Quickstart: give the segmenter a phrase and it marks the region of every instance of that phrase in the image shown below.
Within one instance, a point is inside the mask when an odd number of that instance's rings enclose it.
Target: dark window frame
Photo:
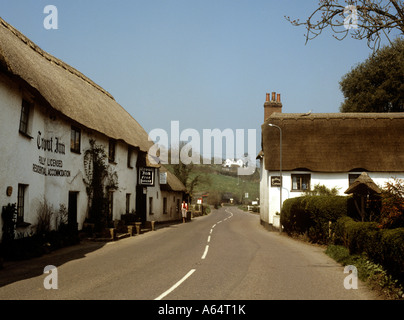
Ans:
[[[131,169],[133,169],[132,160],[133,155],[131,154],[133,154],[133,150],[135,150],[130,146],[128,146],[127,162],[127,167]]]
[[[292,174],[291,177],[291,191],[302,192],[309,190],[310,190],[311,180],[311,174]],[[296,189],[294,186],[294,178],[298,178]],[[303,187],[306,186],[305,188]]]
[[[115,163],[116,157],[116,144],[117,146],[116,140],[112,139],[109,139],[108,150],[108,161],[111,163]]]
[[[130,212],[130,205],[131,195],[132,194],[128,193],[126,195],[126,213],[129,214]]]
[[[26,191],[28,186],[29,185],[23,184],[18,184],[17,199],[17,224],[20,224],[24,222],[25,206]]]
[[[168,202],[167,197],[163,197],[163,214],[168,214],[168,204],[167,206]]]
[[[79,154],[81,153],[81,129],[77,127],[73,126],[71,126],[71,137],[70,148],[71,152],[73,152]]]
[[[153,197],[149,197],[149,216],[152,215],[154,215],[153,208]]]
[[[29,136],[29,126],[30,116],[32,112],[33,104],[25,99],[22,100],[19,127],[19,132],[24,135]]]

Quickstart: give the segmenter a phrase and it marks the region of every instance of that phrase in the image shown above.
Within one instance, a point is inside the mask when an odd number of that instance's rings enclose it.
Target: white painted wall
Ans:
[[[338,188],[340,195],[346,196],[345,192],[349,186],[349,174],[360,174],[363,172],[335,173],[322,173],[302,171],[296,171],[292,172],[288,171],[282,173],[283,177],[282,202],[283,202],[287,199],[301,196],[305,193],[296,191],[292,191],[292,174],[311,174],[311,180],[310,185],[312,189],[317,184],[324,185],[328,188]],[[271,176],[279,176],[279,171],[269,172],[266,170],[262,170],[260,183],[261,207],[261,220],[275,227],[279,227],[279,216],[275,213],[279,213],[280,209],[280,194],[279,187],[271,187]],[[368,174],[379,187],[383,188],[386,182],[391,181],[395,178],[404,179],[404,173],[396,173],[368,172]]]
[[[85,177],[84,164],[84,153],[90,146],[89,142],[91,138],[96,140],[97,144],[104,146],[108,154],[108,137],[81,127],[81,153],[79,154],[70,151],[71,127],[72,123],[63,116],[40,105],[34,100],[34,106],[30,113],[29,129],[28,133],[31,138],[19,133],[19,128],[22,100],[24,95],[28,98],[33,98],[10,79],[4,75],[0,75],[0,108],[2,116],[0,118],[0,156],[1,160],[0,171],[0,207],[5,206],[9,203],[17,203],[18,184],[26,184],[24,222],[30,223],[31,227],[16,229],[20,234],[29,233],[37,221],[37,209],[40,202],[45,197],[50,204],[58,211],[60,204],[64,204],[67,209],[69,191],[78,192],[78,216],[77,220],[80,229],[87,215],[87,209],[88,203],[86,189],[83,181]],[[133,168],[127,167],[127,160],[128,146],[122,142],[117,142],[115,163],[110,165],[118,174],[118,188],[114,193],[113,219],[119,219],[126,210],[126,193],[131,194],[130,210],[135,209],[137,176],[136,164],[137,152],[133,151],[132,158]],[[38,168],[65,170],[69,172],[68,176],[46,176],[35,171],[33,167]],[[38,148],[38,137],[40,143],[42,138],[52,140],[53,151],[45,150]],[[55,153],[56,139],[65,146],[65,154]],[[10,196],[6,195],[6,190],[9,185],[14,190]],[[58,167],[50,165],[53,161],[58,161]],[[0,219],[0,233],[1,235],[2,219]],[[48,162],[51,158],[52,162]]]
[[[147,210],[146,219],[148,221],[158,221],[159,216],[163,209],[162,199],[161,190],[160,192],[159,172],[158,168],[154,168],[154,186],[148,186],[147,189],[147,195],[146,206]],[[152,210],[150,210],[150,198],[152,198]]]
[[[270,220],[269,217],[269,194],[268,185],[270,185],[269,171],[265,170],[264,163],[263,159],[260,159],[260,169],[261,167],[260,174],[260,210],[261,220],[267,222],[268,224]]]
[[[182,193],[179,192],[175,192],[161,191],[162,195],[162,204],[161,208],[162,210],[159,216],[158,222],[159,221],[169,221],[181,219],[182,216],[181,213]],[[163,211],[163,199],[166,198],[167,200],[167,210],[165,214]],[[179,203],[176,202],[179,201]],[[176,206],[178,205],[179,207]]]
[[[180,211],[176,212],[176,204],[178,198],[182,202],[182,192],[165,191],[161,190],[161,187],[159,177],[159,168],[154,168],[155,176],[155,182],[154,186],[147,186],[147,213],[146,217],[147,221],[170,221],[180,219],[181,215]],[[164,198],[167,198],[167,213],[164,213],[163,207]],[[152,198],[152,214],[150,214],[150,205],[149,198]]]

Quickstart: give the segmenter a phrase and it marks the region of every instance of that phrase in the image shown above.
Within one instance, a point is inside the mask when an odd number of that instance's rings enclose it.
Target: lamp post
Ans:
[[[269,124],[270,127],[274,127],[278,129],[279,129],[280,135],[280,175],[280,207],[279,214],[280,212],[279,231],[281,234],[282,230],[281,218],[282,210],[282,190],[283,186],[282,169],[282,129],[278,126],[273,124]]]

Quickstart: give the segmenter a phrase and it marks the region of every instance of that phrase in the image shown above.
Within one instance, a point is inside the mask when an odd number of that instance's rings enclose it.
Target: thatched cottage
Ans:
[[[260,195],[261,201],[261,220],[264,225],[279,227],[280,195],[280,132],[282,132],[282,203],[285,199],[301,196],[305,190],[309,190],[318,184],[339,189],[339,194],[343,195],[350,185],[364,172],[381,188],[390,178],[404,178],[404,153],[401,149],[404,145],[404,113],[318,113],[294,114],[282,113],[282,104],[280,100],[280,95],[272,94],[272,100],[268,93],[264,108],[265,120],[262,126],[262,149],[258,156],[261,163]]]
[[[161,195],[159,176],[160,166],[151,166],[148,162],[147,153],[152,144],[146,132],[136,120],[120,105],[115,101],[112,95],[74,68],[44,51],[4,20],[0,19],[0,107],[2,116],[0,118],[0,178],[1,184],[0,207],[13,203],[17,203],[18,215],[17,219],[18,233],[27,233],[36,222],[38,206],[45,200],[57,210],[61,204],[67,208],[69,222],[80,229],[88,216],[89,199],[87,185],[89,168],[85,158],[91,148],[90,140],[103,147],[108,157],[109,172],[112,186],[108,190],[108,220],[120,219],[122,214],[135,211],[139,212],[144,220],[154,220],[148,213],[148,207],[153,205],[155,213],[164,209],[164,199]],[[164,183],[176,186],[168,190],[177,197],[182,197],[183,188],[173,176]],[[149,176],[142,180],[139,171],[144,168],[149,169]],[[154,181],[151,186],[149,178]]]

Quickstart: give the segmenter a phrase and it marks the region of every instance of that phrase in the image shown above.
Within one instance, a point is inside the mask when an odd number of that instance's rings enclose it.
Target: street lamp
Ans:
[[[282,232],[281,215],[282,213],[282,189],[283,185],[282,170],[282,129],[278,126],[273,124],[269,124],[270,127],[274,127],[278,129],[279,129],[280,135],[280,175],[280,209],[279,213],[280,213],[279,225],[280,233]]]

